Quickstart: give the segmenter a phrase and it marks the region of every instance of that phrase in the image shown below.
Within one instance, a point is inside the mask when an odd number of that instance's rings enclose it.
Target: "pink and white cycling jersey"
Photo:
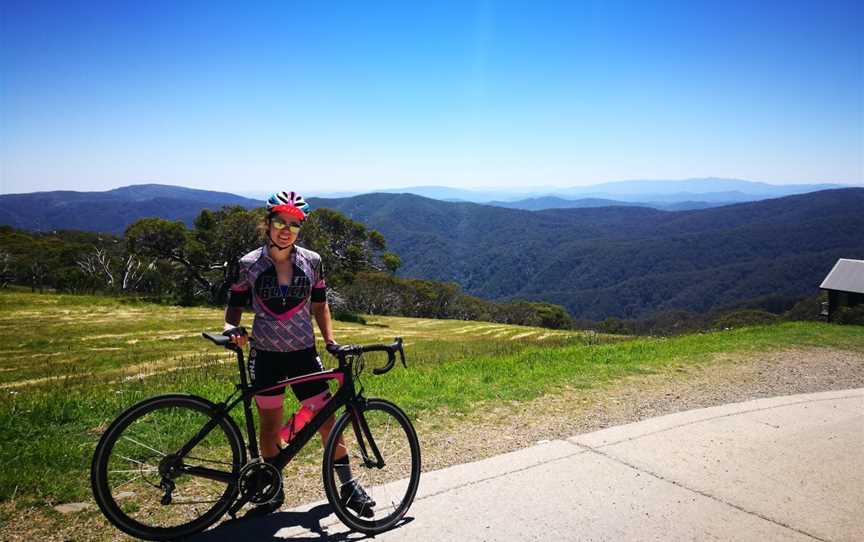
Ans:
[[[255,339],[254,348],[261,350],[284,352],[310,348],[315,345],[310,306],[310,302],[326,302],[326,288],[320,254],[295,245],[290,256],[293,267],[291,284],[279,285],[274,263],[269,256],[266,245],[240,258],[240,278],[230,289],[229,306],[243,307],[250,297],[255,315],[252,333]]]

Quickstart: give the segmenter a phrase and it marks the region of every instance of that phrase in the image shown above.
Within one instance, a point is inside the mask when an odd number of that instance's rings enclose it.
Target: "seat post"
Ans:
[[[244,359],[243,351],[242,347],[234,345],[231,349],[235,351],[237,355],[238,368],[240,375],[240,380],[242,387],[248,387],[248,379]]]

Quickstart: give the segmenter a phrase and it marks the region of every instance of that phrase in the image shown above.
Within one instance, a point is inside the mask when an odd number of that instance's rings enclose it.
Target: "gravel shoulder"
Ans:
[[[797,348],[760,354],[726,354],[715,356],[705,363],[676,366],[662,373],[635,376],[589,390],[569,389],[528,402],[491,406],[476,417],[444,424],[422,419],[417,422],[423,453],[424,471],[473,461],[527,447],[545,440],[561,439],[610,427],[683,411],[745,401],[759,398],[864,387],[864,353],[825,348]]]
[[[415,422],[423,452],[423,471],[429,471],[478,460],[530,446],[541,441],[567,438],[579,434],[677,412],[767,397],[864,387],[864,353],[827,348],[797,348],[760,354],[722,354],[698,364],[681,364],[655,374],[641,374],[591,389],[568,389],[527,402],[513,402],[483,406],[470,416],[442,413],[420,418]],[[61,515],[51,509],[39,508],[15,510],[9,502],[0,505],[0,540],[130,540],[108,525],[96,510]],[[324,498],[319,483],[298,486],[297,497],[307,502]],[[305,474],[307,479],[321,482],[317,468]]]

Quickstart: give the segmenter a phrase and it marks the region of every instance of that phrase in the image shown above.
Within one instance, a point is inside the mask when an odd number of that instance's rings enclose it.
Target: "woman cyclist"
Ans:
[[[225,333],[236,345],[244,346],[249,340],[238,328],[244,307],[250,300],[255,314],[252,333],[256,343],[250,348],[248,367],[253,386],[265,386],[278,381],[325,370],[316,351],[312,320],[313,316],[329,350],[337,346],[334,338],[321,259],[319,254],[294,244],[310,208],[300,195],[292,191],[283,191],[272,195],[266,202],[267,214],[259,228],[264,242],[263,246],[243,256],[240,261],[240,279],[231,287],[225,317]],[[267,462],[278,454],[283,417],[284,386],[275,390],[265,391],[255,397],[260,419],[260,443],[262,455]],[[364,516],[371,517],[375,504],[352,476],[347,456],[335,459],[341,484],[341,496],[348,506]],[[328,385],[321,380],[292,385],[292,390],[304,407],[315,413],[330,399]],[[247,515],[263,515],[279,509],[285,500],[281,488],[274,499],[249,511]],[[333,416],[320,429],[320,435],[325,443],[334,422]]]

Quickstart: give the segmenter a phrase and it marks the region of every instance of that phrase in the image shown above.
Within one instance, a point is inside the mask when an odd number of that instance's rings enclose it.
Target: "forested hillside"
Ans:
[[[0,291],[12,286],[29,286],[33,292],[97,293],[183,305],[207,304],[225,306],[229,285],[239,280],[239,258],[262,244],[257,227],[265,212],[260,208],[249,210],[239,206],[227,206],[218,211],[202,210],[189,230],[183,222],[152,217],[139,219],[127,228],[123,236],[73,230],[29,232],[0,225]],[[320,253],[326,273],[330,306],[336,319],[363,322],[362,314],[380,314],[507,323],[572,329],[576,324],[563,307],[541,302],[491,302],[464,294],[457,284],[395,277],[394,273],[402,263],[398,256],[386,251],[386,241],[381,234],[347,218],[336,211],[324,208],[312,213],[303,225],[298,244]]]
[[[563,304],[577,318],[601,319],[611,316],[634,318],[664,310],[679,309],[702,312],[765,296],[802,297],[817,293],[818,285],[839,257],[864,258],[864,188],[835,190],[696,211],[667,212],[644,208],[616,207],[525,212],[466,203],[449,203],[407,195],[370,195],[341,200],[321,200],[318,204],[339,210],[383,233],[391,249],[403,259],[399,275],[458,282],[470,294],[493,299],[525,298]]]
[[[404,194],[374,194],[336,199],[310,198],[314,208],[332,208],[384,235],[388,248],[402,260],[397,277],[456,283],[470,296],[502,301],[523,299],[563,305],[578,319],[645,318],[666,311],[681,310],[702,313],[735,306],[766,307],[768,303],[786,310],[798,299],[815,294],[822,279],[839,257],[864,259],[864,188],[848,188],[699,210],[672,212],[643,207],[621,206],[530,211],[462,202],[448,202]],[[57,192],[0,196],[0,223],[31,230],[74,229],[123,233],[135,220],[150,216],[182,221],[188,228],[204,207],[215,211],[228,204],[259,208],[261,203],[229,194],[157,185],[142,185],[98,193]],[[36,266],[26,284],[37,284],[41,271]],[[65,265],[76,267],[76,259],[64,258]],[[16,266],[29,265],[18,254]],[[388,292],[404,287],[388,283]],[[13,257],[21,251],[6,249]],[[161,271],[154,278],[167,276]]]

